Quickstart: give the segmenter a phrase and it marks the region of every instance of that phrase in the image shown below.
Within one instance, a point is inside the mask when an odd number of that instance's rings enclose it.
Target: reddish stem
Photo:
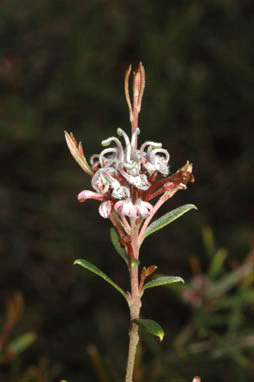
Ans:
[[[129,344],[129,348],[127,364],[125,382],[133,382],[133,375],[135,362],[135,358],[137,347],[139,340],[139,332],[138,325],[132,321],[138,319],[140,314],[141,302],[140,294],[139,289],[139,279],[138,266],[136,263],[133,267],[132,264],[129,268],[130,273],[131,293],[129,306],[130,308],[130,319]],[[139,258],[138,233],[138,227],[136,223],[136,219],[132,217],[131,222],[131,239],[132,255],[135,259]]]

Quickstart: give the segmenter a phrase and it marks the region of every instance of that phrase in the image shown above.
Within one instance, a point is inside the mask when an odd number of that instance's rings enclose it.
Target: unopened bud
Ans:
[[[125,72],[124,84],[126,100],[128,105],[130,118],[131,123],[135,117],[137,120],[137,117],[141,109],[141,104],[145,86],[145,71],[142,63],[140,62],[136,71],[134,72],[133,76],[133,102],[132,104],[130,100],[129,89],[129,79],[132,67],[131,68],[131,64]],[[134,132],[137,127],[136,125],[133,130]]]
[[[102,217],[106,219],[107,218],[109,218],[112,208],[112,204],[110,200],[107,200],[100,204],[99,208],[99,212]]]
[[[132,122],[133,118],[133,112],[131,103],[129,93],[129,78],[132,66],[130,64],[129,66],[125,73],[124,84],[126,100],[128,105],[130,118],[130,122]]]
[[[150,276],[157,268],[157,266],[155,265],[150,265],[152,266],[147,266],[149,267],[145,268],[145,273],[146,277]]]
[[[145,71],[142,63],[140,62],[137,70],[134,74],[133,85],[133,108],[134,110],[136,106],[139,113],[141,109],[141,104],[145,86]]]
[[[134,73],[133,84],[133,97],[138,97],[140,92],[141,80],[140,70],[138,68],[138,71]]]

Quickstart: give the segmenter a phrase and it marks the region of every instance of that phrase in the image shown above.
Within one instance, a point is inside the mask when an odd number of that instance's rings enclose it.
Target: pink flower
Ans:
[[[145,218],[150,215],[151,211],[152,211],[153,207],[150,203],[144,201],[139,198],[138,200],[137,198],[135,205],[137,210],[137,214],[142,217]]]
[[[153,207],[150,203],[143,201],[139,198],[136,201],[134,205],[131,199],[132,198],[126,198],[128,199],[118,201],[114,206],[115,210],[121,215],[122,215],[135,218],[138,217],[146,218],[151,212],[153,208]]]
[[[126,198],[128,199],[117,201],[119,202],[115,203],[114,208],[118,214],[126,216],[136,218],[137,214],[137,210],[131,199],[132,198]]]
[[[112,208],[112,202],[109,200],[107,200],[100,204],[99,209],[99,213],[102,217],[106,219],[107,218],[109,218]]]
[[[83,202],[87,200],[88,199],[94,199],[102,201],[105,200],[105,196],[102,194],[98,193],[88,190],[84,190],[80,192],[77,197],[79,202]]]

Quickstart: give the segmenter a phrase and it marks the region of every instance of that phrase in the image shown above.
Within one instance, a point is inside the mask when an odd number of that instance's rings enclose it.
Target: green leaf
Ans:
[[[222,295],[237,284],[246,276],[253,271],[254,266],[253,263],[246,263],[237,269],[237,270],[230,273],[224,277],[220,280],[216,281],[208,290],[206,294],[206,296],[211,297]]]
[[[148,319],[134,319],[133,322],[134,322],[144,329],[149,333],[154,335],[155,336],[159,337],[160,341],[162,341],[164,337],[164,332],[161,326],[156,322],[152,320]]]
[[[150,281],[144,284],[143,289],[144,290],[150,288],[159,286],[163,285],[172,284],[170,283],[180,282],[184,283],[184,281],[181,277],[175,276],[163,276],[165,277],[160,277]]]
[[[83,267],[88,270],[97,275],[103,279],[107,282],[122,294],[127,301],[128,301],[128,299],[126,293],[122,290],[123,289],[119,286],[112,280],[103,272],[97,267],[91,263],[83,259],[78,259],[74,261],[74,264],[77,264]]]
[[[15,353],[16,354],[18,354],[22,352],[33,343],[36,339],[36,334],[33,332],[28,332],[24,334],[15,339],[8,344],[8,350]]]
[[[212,229],[208,226],[204,226],[202,229],[202,237],[204,246],[206,251],[209,256],[213,256],[216,249],[215,248],[215,242],[214,235]]]
[[[121,246],[119,242],[119,237],[117,232],[113,226],[110,230],[110,235],[112,243],[115,249],[119,255],[120,255],[127,265],[128,267],[128,257],[126,255],[124,248],[122,247]]]
[[[187,212],[192,209],[196,209],[197,210],[196,206],[192,204],[186,204],[171,211],[162,216],[149,225],[145,232],[143,239],[143,240],[148,236],[162,228],[169,224]]]
[[[228,254],[226,250],[222,248],[218,250],[213,257],[212,261],[209,268],[208,275],[209,278],[213,279],[219,275],[222,272],[223,268],[223,264]]]

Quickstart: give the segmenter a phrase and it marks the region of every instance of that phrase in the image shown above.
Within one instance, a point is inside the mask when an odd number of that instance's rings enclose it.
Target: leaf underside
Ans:
[[[155,336],[159,337],[160,341],[162,341],[164,337],[164,332],[162,328],[156,321],[148,319],[134,319],[133,322],[134,322],[144,329],[149,333]]]
[[[121,246],[119,242],[119,237],[117,232],[114,227],[111,227],[110,231],[110,235],[112,243],[117,253],[120,255],[127,265],[128,265],[128,257],[126,255],[124,248],[122,247]]]

